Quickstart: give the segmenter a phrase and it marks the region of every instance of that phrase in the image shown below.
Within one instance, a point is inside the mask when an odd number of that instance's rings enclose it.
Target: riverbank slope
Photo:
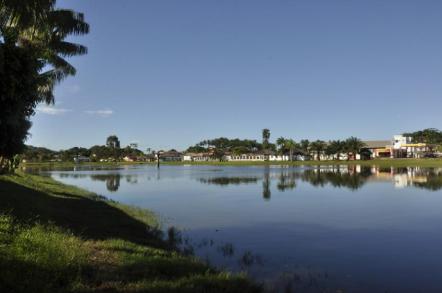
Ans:
[[[62,184],[50,178],[19,172],[13,175],[0,175],[0,292],[7,292],[251,292],[260,292],[261,288],[242,276],[217,271],[193,257],[184,255],[176,250],[176,235],[170,235],[166,240],[160,229],[156,216],[149,212],[107,200],[97,195],[75,187]]]

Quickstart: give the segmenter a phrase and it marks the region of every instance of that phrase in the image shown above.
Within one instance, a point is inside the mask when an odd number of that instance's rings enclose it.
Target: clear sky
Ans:
[[[69,78],[57,87],[55,107],[41,106],[33,119],[32,136],[26,143],[56,149],[105,143],[107,135],[116,134],[123,145],[136,140],[141,148],[164,149],[173,148],[182,149],[203,139],[221,136],[260,139],[262,128],[270,128],[273,140],[280,136],[302,139],[341,139],[352,135],[365,139],[389,139],[393,134],[431,127],[442,128],[442,1],[438,0],[369,0],[306,0],[302,1],[218,0],[133,1],[113,0],[59,0],[59,7],[68,7],[83,12],[91,27],[90,35],[73,39],[89,47],[88,55],[70,59],[78,71],[77,76]]]

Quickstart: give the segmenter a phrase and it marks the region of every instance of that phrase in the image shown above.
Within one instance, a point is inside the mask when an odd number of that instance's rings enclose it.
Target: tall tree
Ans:
[[[304,139],[300,141],[300,149],[304,154],[308,154],[309,153],[310,141],[308,139]]]
[[[331,141],[330,141],[326,148],[326,153],[329,155],[336,155],[336,160],[340,160],[340,155],[343,151],[344,153],[344,142],[340,140],[333,140]]]
[[[262,132],[262,145],[264,150],[267,150],[269,147],[270,134],[270,130],[268,129],[263,129]]]
[[[276,141],[276,143],[278,150],[279,153],[282,154],[285,152],[286,143],[286,139],[283,137],[279,137]]]
[[[365,145],[360,139],[352,136],[352,137],[349,138],[345,140],[345,146],[344,148],[347,154],[347,160],[349,160],[351,155],[353,155],[355,159],[356,157],[356,156]]]
[[[113,149],[119,149],[120,147],[120,142],[117,136],[116,135],[112,135],[108,137],[106,141],[106,146]]]
[[[315,152],[317,156],[317,160],[321,160],[320,155],[321,157],[321,153],[325,150],[326,146],[326,145],[325,141],[319,140],[317,140],[310,143],[310,150]]]
[[[289,160],[292,161],[293,161],[293,155],[294,151],[297,146],[296,142],[292,139],[287,139],[285,142],[285,148],[289,150]]]
[[[13,155],[21,151],[31,125],[30,117],[35,114],[35,108],[39,102],[54,103],[53,89],[55,85],[66,77],[75,74],[75,68],[63,58],[85,54],[87,49],[83,46],[65,41],[69,35],[78,35],[87,34],[89,27],[82,14],[68,10],[55,8],[56,0],[29,0],[25,1],[7,0],[0,0],[0,79],[1,85],[0,96],[1,106],[0,125],[1,129],[0,142],[0,162],[10,161]],[[0,172],[4,164],[0,163]]]

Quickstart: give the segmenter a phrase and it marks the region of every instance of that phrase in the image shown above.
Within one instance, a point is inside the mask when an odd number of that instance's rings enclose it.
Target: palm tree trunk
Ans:
[[[4,160],[4,157],[2,156],[0,156],[0,174],[3,174],[4,172],[3,164]]]

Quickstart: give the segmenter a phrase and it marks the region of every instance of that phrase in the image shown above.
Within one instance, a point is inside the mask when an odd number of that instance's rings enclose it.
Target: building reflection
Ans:
[[[296,189],[298,182],[306,182],[313,186],[318,187],[331,186],[339,188],[346,188],[350,190],[357,190],[361,188],[368,182],[391,182],[395,188],[416,187],[431,190],[438,190],[442,188],[442,168],[400,167],[387,167],[371,166],[349,165],[342,165],[338,166],[321,166],[304,169],[294,168],[271,168],[269,165],[264,167],[261,176],[248,177],[242,176],[226,176],[206,178],[200,178],[199,182],[207,184],[224,185],[257,184],[262,180],[262,197],[266,200],[270,200],[272,192],[272,181],[275,181],[275,187],[279,192],[283,192]]]

